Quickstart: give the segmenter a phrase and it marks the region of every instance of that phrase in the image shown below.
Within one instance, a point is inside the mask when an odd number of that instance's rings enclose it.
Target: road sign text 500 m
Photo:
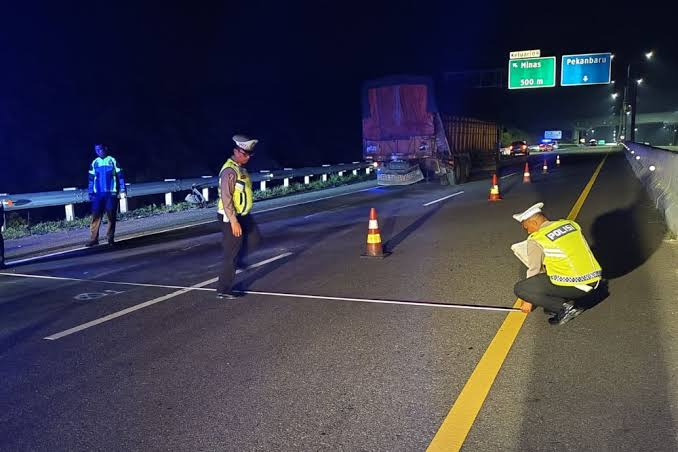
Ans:
[[[535,79],[521,79],[520,82],[520,86],[529,86],[540,85],[544,85],[544,80],[542,79],[537,79],[535,82]]]

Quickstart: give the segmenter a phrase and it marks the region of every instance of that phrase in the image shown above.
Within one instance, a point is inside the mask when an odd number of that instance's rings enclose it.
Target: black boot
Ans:
[[[563,304],[563,306],[559,312],[554,316],[548,319],[549,324],[554,325],[562,325],[573,319],[583,312],[583,309],[575,307],[574,303],[570,301]]]

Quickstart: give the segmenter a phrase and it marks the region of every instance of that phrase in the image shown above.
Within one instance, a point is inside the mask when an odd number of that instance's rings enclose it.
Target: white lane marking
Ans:
[[[509,311],[520,311],[520,309],[507,307],[499,307],[443,303],[433,302],[403,301],[395,300],[370,299],[358,298],[338,297],[324,296],[282,293],[254,291],[240,291],[240,293],[278,297],[299,298],[313,299],[333,301],[344,301],[370,303],[404,305],[421,306],[447,308],[505,312]]]
[[[84,250],[87,248],[83,246],[84,247],[75,248],[48,254],[22,259],[9,261],[6,261],[6,265],[15,265],[34,261],[51,257],[63,255],[68,253],[72,253],[78,251]]]
[[[46,337],[43,339],[48,340],[56,340],[75,333],[133,312],[144,308],[178,296],[200,287],[211,284],[217,281],[219,278],[212,278],[185,289],[180,290],[128,308],[74,327]]]
[[[343,205],[336,208],[329,210],[316,212],[303,217],[306,219],[319,215],[324,214],[336,213],[334,212],[340,211],[350,206],[346,205]]]
[[[428,206],[433,204],[447,199],[464,193],[464,191],[460,191],[436,200],[435,200],[422,205],[424,206]]]
[[[119,285],[124,285],[144,287],[164,288],[173,289],[183,289],[187,287],[183,286],[164,285],[156,284],[135,283],[127,282],[120,282],[104,280],[90,279],[66,277],[61,277],[37,275],[14,273],[0,273],[0,276],[8,276],[21,278],[40,279],[64,281],[88,282],[93,283],[97,283]]]
[[[216,222],[216,219],[213,219],[200,222],[169,228],[133,234],[121,238],[116,242],[122,242],[133,239],[148,236],[181,230],[209,224]],[[251,213],[263,213],[306,204],[367,191],[373,190],[376,186],[364,189],[316,199],[267,209],[259,210],[254,209]],[[80,247],[43,255],[18,260],[6,261],[6,265],[14,265],[31,262],[35,261],[88,249],[88,247]]]
[[[43,338],[46,340],[57,340],[64,337],[89,328],[114,319],[144,308],[195,290],[204,289],[204,287],[218,281],[218,278],[212,278],[192,286],[186,287],[174,292],[125,309],[94,320]],[[247,267],[248,269],[258,267],[290,255],[292,253],[284,253],[284,255],[277,256],[260,262]],[[213,291],[216,289],[206,289]]]
[[[173,289],[187,289],[190,287],[184,286],[141,283],[126,282],[78,278],[37,275],[0,272],[0,276],[9,276],[21,278],[40,279],[64,281],[70,281],[96,283],[142,287]],[[287,252],[279,255],[251,265],[243,269],[238,269],[235,274],[239,274],[244,271],[262,266],[274,261],[287,257],[294,253]],[[192,290],[198,290],[213,291],[216,289],[206,288],[195,288]]]
[[[516,172],[500,177],[500,179],[504,179],[510,177],[514,175],[519,174],[518,172]]]
[[[257,263],[251,265],[245,268],[244,270],[246,270],[259,267],[275,261],[289,256],[293,254],[292,252],[286,252],[281,254]],[[238,273],[243,270],[239,270],[235,273]]]
[[[251,213],[263,213],[296,206],[303,205],[323,200],[331,199],[339,197],[353,194],[368,191],[373,190],[378,187],[374,186],[376,187],[371,187],[351,192],[330,196],[311,200],[292,204],[260,210],[256,210]]]
[[[116,243],[119,243],[138,238],[148,236],[181,230],[209,224],[213,223],[218,220],[211,220],[163,229],[158,230],[154,230],[150,232],[132,234],[116,240]],[[6,265],[14,265],[31,262],[75,252],[90,249],[95,249],[101,246],[107,246],[105,245],[99,245],[91,248],[83,246],[62,251],[16,260],[6,261]]]

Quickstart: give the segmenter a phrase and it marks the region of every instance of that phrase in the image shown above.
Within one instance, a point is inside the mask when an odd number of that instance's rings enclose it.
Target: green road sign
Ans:
[[[517,59],[509,60],[509,89],[521,89],[555,87],[556,57],[544,57],[542,58],[535,58]]]

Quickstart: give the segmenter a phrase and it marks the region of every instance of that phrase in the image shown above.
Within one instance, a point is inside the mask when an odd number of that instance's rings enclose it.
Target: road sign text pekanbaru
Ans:
[[[566,55],[562,56],[561,65],[561,86],[573,86],[599,84],[609,84],[611,77],[611,69],[612,57],[611,53],[600,53],[594,54]]]

